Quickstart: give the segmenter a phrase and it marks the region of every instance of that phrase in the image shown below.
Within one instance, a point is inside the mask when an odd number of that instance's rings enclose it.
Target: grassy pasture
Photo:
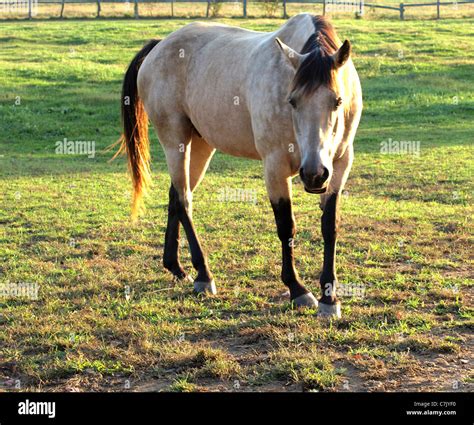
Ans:
[[[169,179],[156,135],[152,136],[155,181],[146,216],[136,226],[129,223],[130,185],[123,158],[109,164],[104,148],[119,137],[119,101],[121,81],[126,65],[146,39],[164,36],[188,22],[183,20],[137,21],[2,22],[0,29],[0,284],[38,283],[39,299],[0,297],[0,385],[4,390],[29,389],[80,391],[100,389],[114,391],[169,390],[277,391],[472,390],[472,224],[474,101],[474,19],[414,22],[334,20],[340,35],[353,41],[355,62],[363,83],[365,110],[356,142],[356,159],[344,198],[337,270],[342,284],[365,287],[364,297],[343,297],[343,319],[336,322],[321,322],[313,311],[299,312],[291,310],[280,281],[280,250],[270,206],[265,196],[261,164],[217,154],[194,198],[194,217],[220,292],[216,298],[198,299],[191,294],[191,284],[174,284],[161,265]],[[317,293],[322,256],[318,201],[295,183],[294,196],[298,233],[296,241],[297,267],[307,286]],[[56,142],[66,139],[96,142],[95,157],[55,154]],[[419,155],[383,155],[379,145],[387,140],[420,142]],[[221,189],[255,189],[256,202],[219,202]],[[228,23],[263,31],[274,30],[283,20],[221,20]],[[189,255],[184,246],[181,253],[186,270],[191,270]]]

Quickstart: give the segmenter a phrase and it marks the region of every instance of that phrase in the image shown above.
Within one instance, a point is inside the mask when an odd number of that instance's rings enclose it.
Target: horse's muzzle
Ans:
[[[300,177],[303,183],[305,191],[312,194],[321,194],[326,192],[328,184],[329,176],[329,172],[326,167],[323,167],[322,173],[318,174],[312,174],[306,173],[302,167],[299,171]]]

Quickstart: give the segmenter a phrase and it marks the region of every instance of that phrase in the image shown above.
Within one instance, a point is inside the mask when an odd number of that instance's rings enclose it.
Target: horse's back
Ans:
[[[230,37],[234,40],[247,40],[267,35],[268,33],[259,32],[238,27],[218,23],[208,22],[202,22],[198,21],[186,25],[170,34],[164,41],[167,41],[160,47],[164,49],[168,48],[167,43],[173,44],[176,40],[180,43],[191,41],[193,46],[203,46],[208,43],[220,39]]]
[[[230,68],[235,58],[241,66],[247,56],[240,54],[248,47],[254,45],[256,39],[268,36],[268,34],[262,33],[216,23],[193,22],[173,32],[159,43],[148,55],[141,66],[138,77],[138,86],[143,88],[141,96],[146,97],[151,85],[163,85],[167,86],[182,85],[174,87],[175,91],[184,87],[186,82],[195,83],[194,78],[207,71],[209,67],[220,67],[219,76],[229,75]]]
[[[159,60],[163,57],[178,59],[183,59],[201,56],[205,53],[201,50],[211,44],[213,49],[226,49],[229,43],[234,44],[236,43],[244,45],[253,43],[256,39],[263,37],[268,36],[268,33],[263,33],[217,23],[193,22],[173,32],[160,42],[156,47],[147,57],[144,63]],[[213,50],[214,55],[219,53]]]

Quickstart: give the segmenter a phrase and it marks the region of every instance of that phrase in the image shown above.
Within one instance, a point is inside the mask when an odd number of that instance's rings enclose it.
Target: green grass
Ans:
[[[119,100],[123,73],[130,60],[147,38],[166,36],[186,21],[94,21],[3,23],[0,30],[0,188],[0,283],[36,282],[39,286],[39,299],[0,298],[0,385],[13,390],[19,380],[22,389],[108,390],[239,391],[329,391],[389,389],[433,390],[450,389],[454,380],[461,382],[461,391],[473,385],[461,360],[470,355],[467,342],[472,332],[472,201],[474,82],[473,19],[412,22],[335,20],[338,33],[354,43],[354,59],[362,80],[365,110],[356,140],[356,159],[343,201],[342,224],[338,255],[338,272],[341,283],[364,286],[365,296],[358,298],[343,297],[343,319],[337,322],[320,321],[313,312],[292,311],[280,280],[280,251],[273,218],[264,189],[261,164],[217,154],[194,198],[194,217],[220,292],[216,298],[195,299],[188,284],[174,284],[161,265],[169,178],[156,135],[152,135],[155,180],[146,215],[137,226],[129,224],[130,185],[123,158],[109,164],[110,155],[100,152],[120,135]],[[317,293],[322,256],[318,200],[295,185],[294,198],[298,232],[296,241],[297,267],[307,286]],[[96,141],[97,156],[55,155],[55,142],[62,139]],[[389,140],[420,141],[420,156],[380,154],[380,143]],[[218,202],[221,188],[256,189],[257,204]],[[221,20],[232,24],[265,31],[274,30],[283,20]],[[185,269],[191,271],[189,254],[182,248]]]

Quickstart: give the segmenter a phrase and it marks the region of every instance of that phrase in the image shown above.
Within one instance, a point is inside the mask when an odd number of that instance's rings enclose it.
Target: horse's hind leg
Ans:
[[[213,150],[211,149],[207,156],[203,153],[205,146],[198,150],[197,142],[195,151],[196,163],[193,169],[193,179],[190,175],[190,163],[192,159],[191,135],[193,131],[192,124],[184,117],[175,121],[173,125],[159,126],[158,134],[165,152],[169,173],[171,178],[170,199],[170,207],[169,212],[172,217],[168,222],[172,227],[167,230],[167,238],[165,245],[164,263],[166,268],[173,272],[173,265],[175,271],[184,273],[178,259],[179,229],[179,223],[183,225],[188,241],[191,253],[192,264],[198,273],[194,283],[194,290],[199,293],[205,292],[216,293],[215,284],[207,263],[207,259],[202,249],[192,221],[192,199],[191,180],[194,187],[198,184],[211,157]],[[203,164],[202,169],[196,166],[200,157]],[[176,223],[176,217],[180,221]]]
[[[168,218],[165,236],[165,241],[163,259],[163,266],[171,272],[176,280],[180,280],[191,279],[185,272],[179,260],[179,250],[180,228],[178,213],[178,198],[172,184],[169,191]]]
[[[187,279],[192,280],[185,272],[179,261],[180,222],[178,217],[179,201],[172,184],[169,192],[168,221],[166,230],[163,260],[164,265],[173,275],[176,279],[180,280]],[[200,137],[194,132],[192,136],[189,173],[190,188],[192,192],[199,184],[203,177],[215,150],[211,147]]]
[[[191,149],[191,156],[189,169],[190,177],[190,188],[192,193],[200,183],[204,176],[212,157],[216,150],[210,146],[205,140],[194,132],[192,136]]]

